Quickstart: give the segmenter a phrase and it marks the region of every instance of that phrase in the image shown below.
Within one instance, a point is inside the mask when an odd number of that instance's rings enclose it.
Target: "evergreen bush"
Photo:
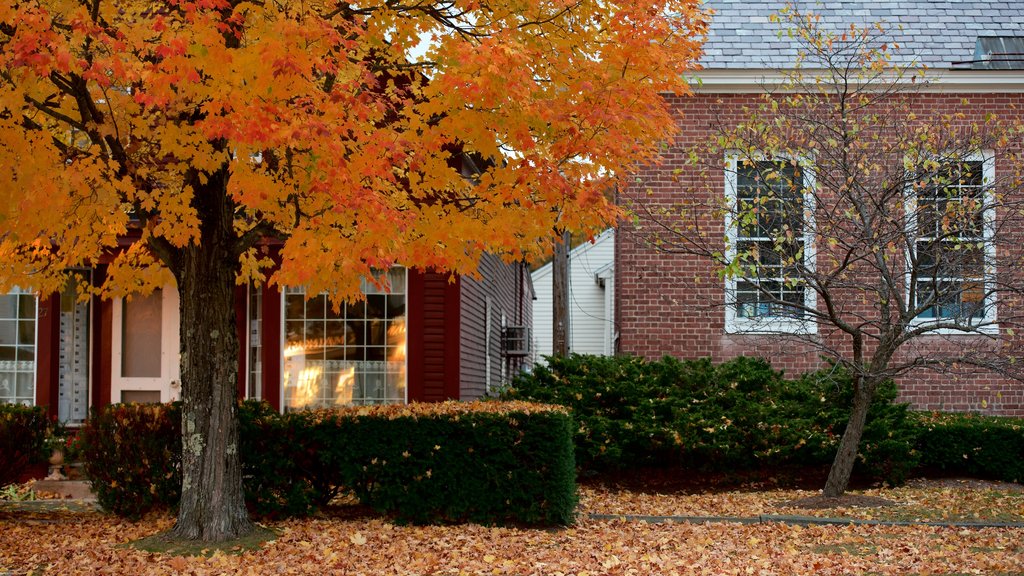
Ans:
[[[927,469],[951,475],[964,475],[993,480],[1012,482],[1024,482],[1024,419],[980,416],[971,414],[955,414],[923,413],[917,415],[917,423],[920,429],[917,447],[922,457],[921,464]]]
[[[563,405],[571,409],[578,426],[575,432],[577,460],[585,468],[597,470],[630,468],[638,465],[679,466],[711,473],[789,465],[826,465],[831,462],[847,422],[852,399],[852,379],[846,372],[833,367],[788,381],[764,359],[741,357],[714,366],[709,359],[683,361],[668,357],[654,362],[627,356],[613,357],[572,355],[548,358],[548,363],[516,378],[501,397]],[[890,381],[882,385],[872,406],[861,447],[860,470],[895,483],[903,480],[916,461],[914,450],[915,427],[909,422],[906,405],[893,403],[897,388]]]

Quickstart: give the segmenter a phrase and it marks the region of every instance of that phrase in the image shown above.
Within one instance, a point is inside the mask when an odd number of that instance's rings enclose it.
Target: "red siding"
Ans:
[[[263,399],[277,410],[281,411],[281,389],[282,337],[281,333],[282,315],[281,307],[282,303],[281,291],[276,287],[264,284],[262,296],[262,373]]]
[[[94,344],[92,351],[92,406],[96,407],[111,404],[112,348],[112,319],[113,305],[110,300],[94,296],[92,302],[93,315],[92,320],[93,332],[92,336]],[[94,285],[99,286],[105,282],[107,268],[105,264],[95,267],[93,275]]]
[[[450,284],[446,275],[410,269],[408,280],[408,318],[409,322],[408,351],[408,397],[410,401],[431,402],[459,398],[459,281]]]
[[[60,327],[60,294],[54,294],[47,297],[38,298],[37,321],[36,362],[36,405],[47,407],[48,414],[52,417],[58,416],[59,382],[59,349]]]

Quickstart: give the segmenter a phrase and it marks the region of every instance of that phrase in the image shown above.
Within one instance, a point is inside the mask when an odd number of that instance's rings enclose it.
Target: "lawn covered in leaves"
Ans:
[[[581,518],[574,527],[558,530],[492,528],[473,525],[416,527],[401,526],[342,507],[317,518],[269,523],[280,536],[256,550],[238,554],[215,553],[208,557],[178,557],[134,550],[122,544],[168,529],[174,520],[168,515],[150,516],[136,523],[96,512],[29,512],[0,509],[0,573],[73,575],[78,574],[357,574],[448,575],[471,574],[549,575],[648,574],[889,574],[903,576],[919,574],[1024,574],[1024,528],[955,528],[931,526],[793,526],[781,524],[649,524],[641,522],[591,520],[582,514],[595,511],[622,514],[743,516],[794,513],[780,505],[807,493],[798,491],[728,492],[688,495],[647,494],[585,487],[581,490]],[[1006,518],[1023,513],[1021,492],[949,485],[868,491],[901,504],[889,508],[845,511],[849,517],[872,517],[894,512],[925,516],[939,510],[972,519],[991,514]],[[799,510],[804,514],[822,515],[823,511]]]

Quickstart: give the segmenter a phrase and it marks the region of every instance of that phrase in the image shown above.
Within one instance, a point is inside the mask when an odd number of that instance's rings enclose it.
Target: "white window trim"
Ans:
[[[753,318],[741,317],[736,314],[736,276],[725,276],[725,332],[729,334],[817,334],[817,323],[811,318],[800,319],[782,318]],[[737,205],[737,172],[739,160],[767,160],[768,156],[758,156],[751,159],[734,152],[726,154],[725,184],[725,196],[728,207],[725,217],[726,245],[725,258],[730,262],[736,258],[737,228],[734,216]],[[814,213],[816,208],[813,194],[807,193],[815,187],[814,159],[804,156],[794,158],[802,170],[803,179],[805,216],[804,221],[804,266],[813,271],[816,262]],[[807,308],[815,309],[818,296],[812,287],[808,286],[804,290],[805,297],[804,304]]]
[[[38,398],[39,386],[38,377],[39,359],[38,361],[39,347],[40,307],[40,296],[38,292],[30,289],[24,289],[17,286],[13,286],[8,291],[1,295],[32,295],[35,299],[35,305],[33,347],[33,367],[31,373],[32,388],[31,399],[28,404],[17,401],[17,374],[22,374],[15,369],[15,378],[10,403],[26,406],[34,406],[38,405]],[[18,346],[17,342],[18,334],[16,327],[15,338],[15,346]],[[21,322],[20,316],[14,320]],[[18,312],[20,315],[20,308]]]
[[[982,161],[982,170],[983,202],[986,206],[982,211],[985,249],[984,275],[983,275],[985,299],[984,306],[985,316],[977,321],[980,326],[963,330],[951,327],[933,329],[925,335],[960,335],[969,336],[973,334],[999,334],[999,327],[997,321],[997,303],[991,291],[992,283],[996,273],[995,218],[995,209],[992,205],[992,186],[995,181],[995,153],[989,149],[963,156],[960,160],[965,162]],[[916,248],[917,221],[916,217],[917,199],[913,190],[907,190],[905,197],[905,204],[907,215],[907,234],[915,240],[910,244]],[[909,324],[912,330],[930,325],[949,324],[953,320],[949,318],[926,318],[917,317]],[[911,287],[911,274],[909,268],[910,254],[906,253],[906,260],[908,264],[905,276],[905,298],[909,303]]]

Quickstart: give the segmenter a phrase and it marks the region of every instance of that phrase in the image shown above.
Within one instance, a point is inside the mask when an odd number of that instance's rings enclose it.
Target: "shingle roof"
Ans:
[[[801,0],[792,3],[799,11],[819,13],[823,28],[835,31],[848,29],[850,23],[863,26],[882,21],[891,38],[901,46],[894,59],[901,63],[917,62],[934,69],[949,69],[954,63],[974,60],[978,37],[1024,37],[1024,0],[999,1],[957,0],[946,1],[914,0],[835,1],[821,2]],[[796,42],[784,36],[780,39],[777,34],[787,26],[783,23],[772,23],[769,17],[785,6],[785,0],[707,0],[706,5],[715,10],[701,63],[708,69],[782,69],[793,63],[797,49]]]

